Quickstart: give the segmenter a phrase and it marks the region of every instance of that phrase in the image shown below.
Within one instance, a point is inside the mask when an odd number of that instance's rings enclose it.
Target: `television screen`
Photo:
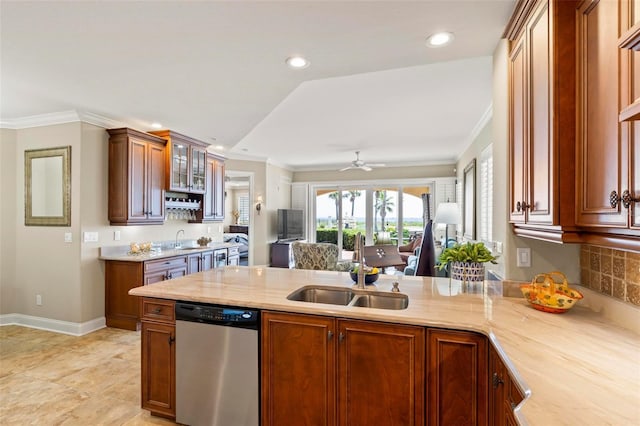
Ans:
[[[278,209],[278,240],[280,241],[304,239],[304,218],[302,210],[288,209]]]

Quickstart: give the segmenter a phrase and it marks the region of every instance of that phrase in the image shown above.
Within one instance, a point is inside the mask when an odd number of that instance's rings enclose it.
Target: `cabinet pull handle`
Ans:
[[[516,211],[519,212],[522,210],[521,202],[519,200],[516,204]]]
[[[344,341],[345,337],[345,334],[341,332],[339,334],[339,340],[340,342]]]
[[[634,198],[629,191],[630,190],[625,190],[622,195],[622,203],[624,207],[628,209],[630,207],[632,203],[639,202],[640,198]]]
[[[497,373],[493,373],[492,380],[493,388],[496,389],[499,385],[504,384],[504,382]]]
[[[170,346],[175,342],[175,337],[172,335],[170,335],[168,339],[168,342]]]
[[[153,312],[153,313],[158,314],[160,314],[162,310],[162,308],[160,307],[156,307]]]
[[[328,332],[328,340],[331,340],[333,336],[334,333],[330,330]]]

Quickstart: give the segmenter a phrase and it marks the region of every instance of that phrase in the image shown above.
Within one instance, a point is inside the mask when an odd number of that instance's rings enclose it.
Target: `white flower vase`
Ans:
[[[457,261],[451,263],[451,279],[458,280],[465,282],[483,282],[485,275],[485,269],[483,263],[475,262],[461,262]]]

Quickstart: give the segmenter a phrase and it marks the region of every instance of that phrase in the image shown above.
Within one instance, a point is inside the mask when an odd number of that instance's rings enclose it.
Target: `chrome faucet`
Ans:
[[[182,244],[178,242],[178,237],[181,232],[182,232],[183,236],[185,231],[183,229],[179,229],[176,234],[176,238],[174,248],[177,249],[181,248]]]
[[[357,282],[357,289],[365,289],[365,282],[364,259],[364,237],[359,231],[355,237],[354,246],[354,257],[358,263]]]

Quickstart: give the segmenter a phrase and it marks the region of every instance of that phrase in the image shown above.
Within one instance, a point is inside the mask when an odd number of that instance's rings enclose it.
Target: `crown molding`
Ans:
[[[465,147],[461,152],[457,159],[458,161],[462,156],[473,144],[475,140],[487,124],[492,118],[493,112],[493,106],[492,102],[491,102],[470,133],[466,141]]]
[[[9,119],[0,120],[0,128],[12,129],[15,130],[38,127],[47,126],[77,122],[83,122],[105,128],[127,127],[128,124],[89,112],[73,110],[64,111]]]

